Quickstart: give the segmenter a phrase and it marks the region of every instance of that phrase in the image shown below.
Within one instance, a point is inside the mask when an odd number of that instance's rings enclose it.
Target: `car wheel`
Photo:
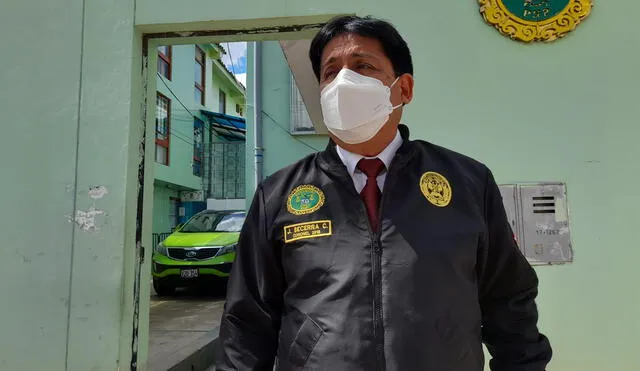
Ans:
[[[174,294],[175,294],[176,288],[174,287],[163,284],[156,280],[153,280],[153,287],[158,296],[170,296]]]

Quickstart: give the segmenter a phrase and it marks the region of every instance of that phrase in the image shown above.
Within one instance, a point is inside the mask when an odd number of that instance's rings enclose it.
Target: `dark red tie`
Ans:
[[[366,206],[368,217],[373,230],[377,232],[379,227],[379,219],[378,214],[380,198],[381,193],[377,183],[377,178],[385,168],[384,164],[380,159],[377,158],[373,159],[361,159],[356,167],[367,176],[367,182],[360,194]]]

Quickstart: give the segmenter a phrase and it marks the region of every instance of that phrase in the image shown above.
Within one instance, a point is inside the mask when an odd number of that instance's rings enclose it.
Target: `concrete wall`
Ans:
[[[640,204],[635,187],[640,180],[635,164],[640,157],[637,98],[640,32],[635,25],[640,3],[633,0],[612,0],[600,5],[574,35],[551,45],[526,46],[509,41],[484,24],[473,1],[426,2],[413,0],[402,3],[328,0],[211,2],[207,0],[121,0],[108,3],[53,0],[39,4],[8,0],[0,13],[0,42],[4,49],[0,81],[5,88],[0,91],[0,111],[6,124],[0,140],[0,156],[5,175],[0,201],[4,211],[0,225],[5,248],[0,249],[0,269],[6,278],[0,286],[0,370],[128,370],[136,348],[138,370],[146,368],[147,316],[148,279],[150,248],[141,251],[139,246],[150,246],[154,166],[150,160],[145,163],[143,239],[137,247],[135,237],[143,91],[142,74],[142,32],[225,29],[294,24],[338,13],[376,14],[393,20],[406,36],[416,58],[417,97],[405,116],[415,135],[465,152],[491,165],[500,181],[551,179],[565,180],[569,183],[576,261],[570,266],[540,268],[542,327],[551,337],[557,353],[549,370],[639,370],[637,357],[640,299],[636,285],[640,278],[637,230]],[[266,164],[269,171],[295,159],[280,158],[272,148]],[[146,156],[152,158],[153,124],[147,126]],[[266,38],[252,33],[247,39]],[[145,108],[152,112],[156,100]]]
[[[0,44],[3,50],[0,74],[0,111],[3,115],[3,133],[0,137],[0,166],[4,172],[0,195],[0,204],[5,212],[0,219],[0,232],[6,247],[0,249],[0,269],[3,279],[0,285],[0,370],[25,371],[42,370],[106,370],[127,369],[130,363],[133,321],[133,282],[136,251],[134,245],[138,146],[132,121],[138,123],[140,106],[131,103],[140,97],[140,36],[134,32],[134,3],[126,1],[104,3],[60,0],[37,3],[10,0],[3,2],[0,13]]]

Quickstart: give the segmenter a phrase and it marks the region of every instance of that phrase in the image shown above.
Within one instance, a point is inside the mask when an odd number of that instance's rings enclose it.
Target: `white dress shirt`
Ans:
[[[358,169],[357,166],[358,162],[363,158],[369,159],[378,158],[384,163],[385,169],[377,178],[377,183],[380,190],[382,192],[386,178],[387,172],[396,153],[402,144],[403,142],[402,138],[399,132],[397,132],[395,137],[393,140],[381,153],[374,157],[367,157],[347,151],[339,146],[336,146],[336,148],[338,155],[347,169],[354,183],[356,189],[359,194],[362,191],[366,184],[367,176]]]

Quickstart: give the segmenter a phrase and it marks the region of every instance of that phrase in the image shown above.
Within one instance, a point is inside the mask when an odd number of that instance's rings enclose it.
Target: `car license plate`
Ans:
[[[195,269],[185,269],[181,270],[181,278],[185,278],[189,279],[190,278],[194,278],[198,277],[199,272],[197,268]]]

